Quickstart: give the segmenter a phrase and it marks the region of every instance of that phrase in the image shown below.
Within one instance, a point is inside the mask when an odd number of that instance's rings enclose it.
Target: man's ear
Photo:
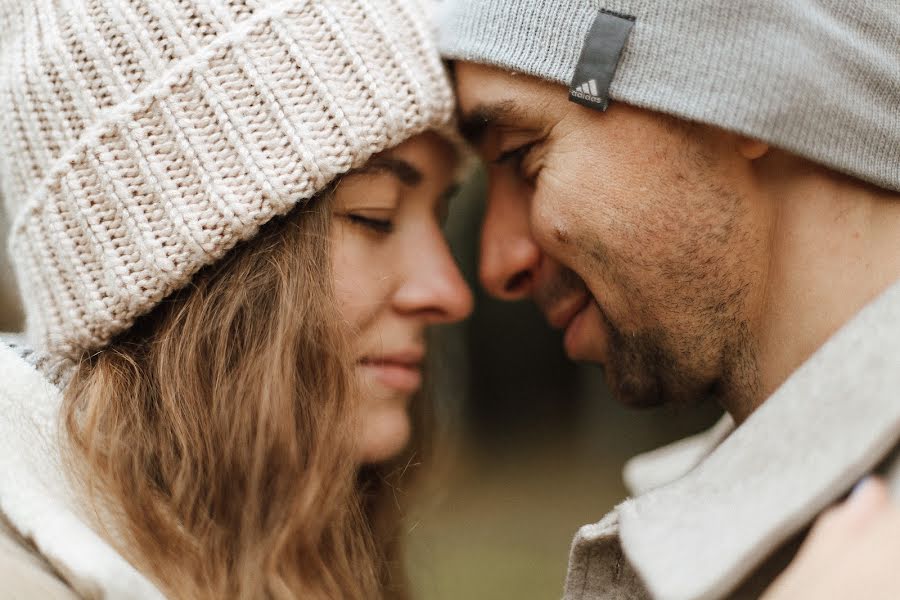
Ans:
[[[748,160],[755,160],[762,157],[768,153],[770,147],[767,143],[743,136],[738,136],[738,150],[742,156]]]

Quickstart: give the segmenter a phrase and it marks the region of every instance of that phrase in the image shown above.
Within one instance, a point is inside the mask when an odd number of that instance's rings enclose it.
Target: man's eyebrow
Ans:
[[[526,115],[522,109],[511,99],[490,104],[479,104],[473,109],[460,116],[460,132],[467,141],[475,146],[479,145],[490,126],[497,122],[511,123],[524,119]]]
[[[407,161],[387,156],[380,156],[372,159],[365,165],[353,171],[354,174],[366,174],[386,172],[394,176],[403,184],[410,187],[414,187],[420,184],[424,177],[421,171]]]

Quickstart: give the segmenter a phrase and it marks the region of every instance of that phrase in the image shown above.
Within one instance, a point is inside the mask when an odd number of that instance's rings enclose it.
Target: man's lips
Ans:
[[[607,341],[607,336],[603,327],[598,318],[598,310],[592,309],[593,299],[590,294],[580,294],[557,304],[546,312],[547,318],[553,328],[565,330],[563,344],[566,354],[571,360],[584,361],[601,364],[605,363]]]
[[[412,349],[404,351],[363,357],[358,364],[382,384],[387,387],[405,393],[413,393],[421,387],[423,378],[422,371],[422,362],[424,358],[424,350],[416,349]]]
[[[586,302],[578,312],[573,317],[567,325],[563,341],[563,346],[568,357],[572,360],[583,360],[588,357],[582,355],[582,349],[586,332],[583,331],[585,327],[589,303]]]
[[[587,305],[590,301],[590,295],[584,294],[564,300],[555,306],[547,310],[546,314],[549,324],[555,329],[564,329],[568,327],[573,320]]]

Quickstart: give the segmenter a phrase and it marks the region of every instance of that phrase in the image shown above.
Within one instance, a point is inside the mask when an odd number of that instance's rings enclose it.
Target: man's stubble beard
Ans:
[[[633,333],[624,333],[611,323],[601,309],[609,335],[610,358],[604,368],[606,382],[616,400],[632,408],[651,408],[664,405],[691,406],[711,399],[724,408],[730,408],[756,397],[759,387],[759,375],[754,342],[748,326],[742,323],[735,327],[721,353],[721,369],[715,377],[701,375],[692,365],[692,351],[686,345],[702,340],[678,343],[663,329],[655,328]]]
[[[711,399],[733,414],[748,414],[745,409],[759,403],[760,381],[757,344],[747,317],[748,294],[756,275],[733,256],[757,247],[752,232],[742,228],[747,204],[743,198],[721,188],[709,188],[709,197],[718,208],[704,214],[708,228],[685,233],[685,239],[692,239],[694,244],[657,266],[655,289],[643,288],[628,276],[627,258],[604,247],[595,248],[592,256],[602,258],[602,270],[616,280],[646,324],[638,329],[627,330],[618,326],[599,302],[595,300],[609,335],[609,358],[604,370],[612,395],[627,406],[645,408],[667,405],[691,405]],[[655,311],[665,310],[670,324],[666,328]]]
[[[755,399],[760,388],[756,347],[749,324],[737,318],[744,308],[740,292],[733,292],[726,299],[706,304],[718,308],[700,311],[694,334],[682,339],[659,325],[635,331],[624,331],[613,322],[596,298],[591,298],[609,336],[609,359],[602,367],[608,387],[618,401],[632,408],[651,408],[664,405],[691,406],[711,399],[727,409]],[[542,308],[553,306],[559,299],[588,290],[583,281],[573,270],[563,268],[551,284],[537,291],[533,300]],[[699,367],[709,363],[703,358],[714,354],[718,362],[714,377],[699,373]],[[634,287],[621,282],[629,291],[629,295],[640,303],[641,294]],[[724,315],[720,311],[722,306],[728,306]]]

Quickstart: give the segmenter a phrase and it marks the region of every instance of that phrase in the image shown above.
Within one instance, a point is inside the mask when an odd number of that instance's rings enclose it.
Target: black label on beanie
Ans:
[[[573,102],[602,111],[607,110],[609,103],[609,89],[617,67],[622,50],[635,22],[634,17],[601,10],[586,37],[578,63],[569,90],[569,99]]]

